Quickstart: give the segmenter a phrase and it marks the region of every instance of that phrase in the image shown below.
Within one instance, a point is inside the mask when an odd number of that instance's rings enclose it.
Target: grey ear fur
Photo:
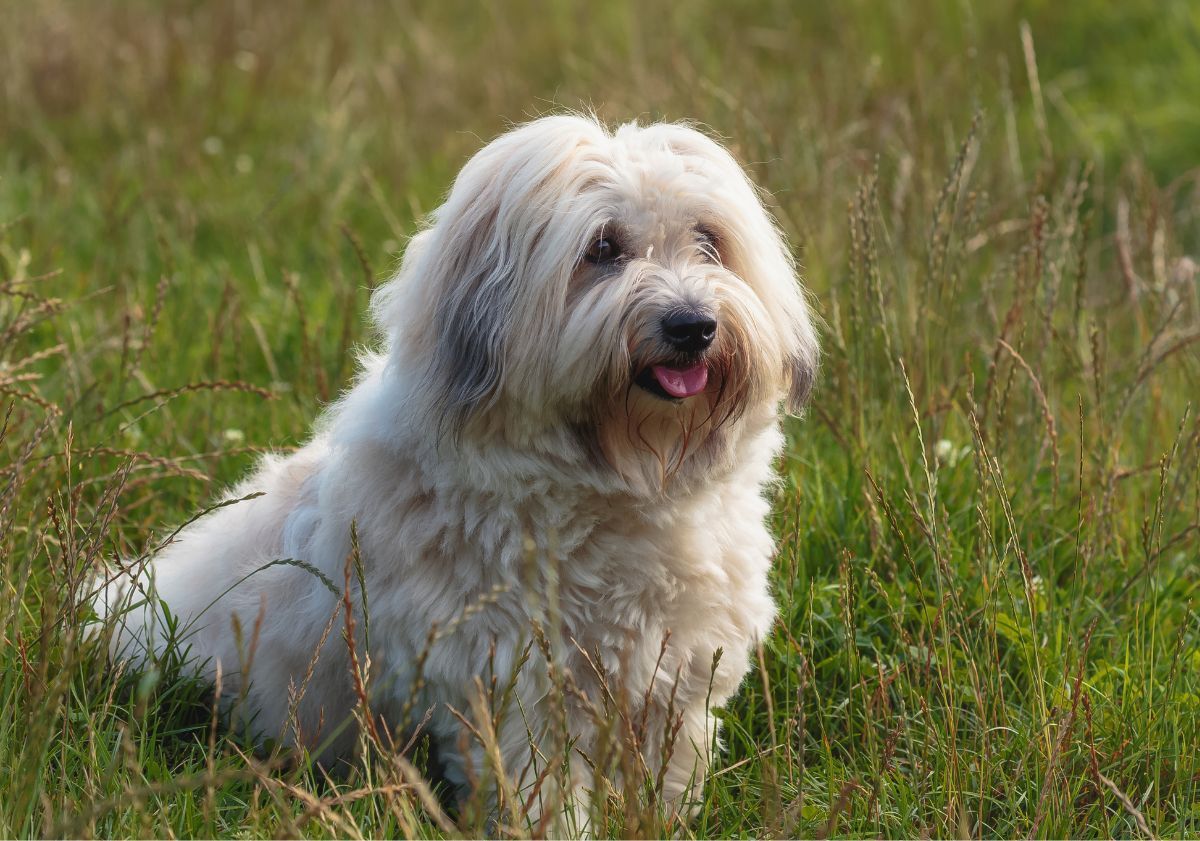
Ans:
[[[443,244],[446,251],[460,255],[450,268],[443,295],[435,304],[431,326],[434,339],[433,354],[426,375],[428,392],[437,395],[431,406],[438,414],[439,434],[449,431],[456,437],[461,435],[474,417],[496,401],[503,386],[504,374],[503,365],[510,326],[513,320],[513,279],[511,266],[504,259],[493,262],[481,258],[482,249],[492,247],[495,236],[495,219],[494,215],[477,222],[488,229],[470,232],[470,241]]]
[[[789,414],[798,415],[802,413],[808,402],[815,384],[819,361],[819,345],[814,326],[806,305],[796,325],[793,348],[786,361],[787,371],[788,391],[785,402],[785,409]]]
[[[789,358],[789,386],[784,408],[789,414],[798,415],[802,413],[807,404],[815,382],[817,365],[815,354],[802,353],[794,355]]]

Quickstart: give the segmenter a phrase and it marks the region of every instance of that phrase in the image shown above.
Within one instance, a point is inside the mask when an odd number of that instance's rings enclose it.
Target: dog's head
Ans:
[[[372,306],[378,324],[388,335],[392,361],[420,376],[432,427],[449,436],[501,436],[513,447],[535,447],[553,433],[571,429],[582,449],[625,476],[658,474],[661,481],[747,413],[773,414],[781,401],[796,412],[807,398],[816,370],[817,340],[792,259],[753,185],[730,154],[709,137],[683,124],[625,125],[612,134],[591,118],[552,115],[521,126],[488,144],[466,164],[431,225],[411,242],[398,277],[378,292]]]

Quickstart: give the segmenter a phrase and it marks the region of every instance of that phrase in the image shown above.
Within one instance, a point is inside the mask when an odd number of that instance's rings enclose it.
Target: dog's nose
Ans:
[[[717,328],[717,322],[710,314],[696,310],[683,310],[673,312],[663,317],[661,324],[663,334],[667,341],[679,351],[696,353],[707,349],[713,342]]]

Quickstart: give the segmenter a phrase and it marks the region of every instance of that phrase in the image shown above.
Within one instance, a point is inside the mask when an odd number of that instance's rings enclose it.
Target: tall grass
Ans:
[[[795,8],[790,4],[552,4],[535,12],[490,3],[384,4],[104,3],[4,3],[0,49],[0,529],[0,835],[442,835],[487,830],[484,809],[445,810],[426,786],[423,747],[401,757],[379,734],[354,772],[334,779],[286,754],[255,754],[217,726],[211,689],[182,678],[175,663],[142,675],[120,674],[82,634],[81,583],[106,559],[137,556],[201,508],[263,449],[295,446],[320,407],[348,381],[367,296],[468,155],[508,122],[558,107],[592,106],[606,119],[694,117],[723,134],[772,198],[824,318],[824,367],[809,416],[791,424],[773,518],[781,547],[774,580],[783,615],[724,721],[724,740],[695,818],[681,831],[648,788],[618,787],[595,805],[598,831],[619,835],[1178,836],[1200,833],[1200,566],[1200,290],[1200,179],[1195,140],[1196,10],[1182,1],[1151,6],[854,2]],[[498,827],[518,835],[538,830],[512,820]]]

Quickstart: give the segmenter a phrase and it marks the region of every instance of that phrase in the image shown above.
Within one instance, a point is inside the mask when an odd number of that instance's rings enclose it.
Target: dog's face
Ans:
[[[517,447],[562,446],[561,432],[569,429],[585,451],[641,486],[661,484],[748,413],[773,413],[781,399],[794,411],[803,404],[813,380],[818,348],[805,301],[784,242],[740,167],[719,144],[681,125],[623,126],[612,135],[590,118],[559,116],[536,120],[493,141],[466,164],[431,228],[414,238],[397,279],[377,293],[373,306],[396,365],[418,365],[434,422],[455,436],[501,436]]]

